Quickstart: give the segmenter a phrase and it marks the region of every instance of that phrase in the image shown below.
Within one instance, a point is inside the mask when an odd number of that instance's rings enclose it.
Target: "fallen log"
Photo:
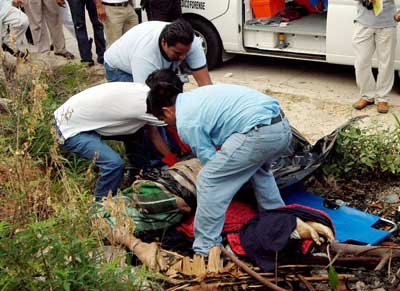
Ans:
[[[400,257],[400,246],[396,245],[397,246],[364,246],[341,243],[337,241],[333,241],[330,245],[330,250],[337,253],[346,254],[357,256],[364,255],[362,256],[367,256],[383,257],[388,251],[392,251],[392,257]]]

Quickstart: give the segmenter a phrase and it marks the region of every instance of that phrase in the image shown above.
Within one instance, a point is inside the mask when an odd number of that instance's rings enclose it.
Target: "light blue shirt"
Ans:
[[[199,158],[203,165],[213,158],[216,152],[215,146],[222,146],[225,141],[234,133],[247,133],[257,125],[271,123],[271,118],[278,116],[280,112],[280,105],[277,100],[258,91],[243,86],[223,84],[204,86],[191,91],[182,93],[177,96],[176,105],[176,123],[179,136],[185,143],[189,144],[194,154]]]

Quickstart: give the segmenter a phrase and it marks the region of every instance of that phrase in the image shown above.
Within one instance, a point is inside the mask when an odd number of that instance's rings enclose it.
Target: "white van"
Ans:
[[[258,55],[325,62],[350,65],[354,65],[354,55],[352,45],[353,24],[356,13],[357,0],[329,0],[328,8],[326,12],[310,14],[297,20],[291,21],[285,26],[265,25],[256,21],[249,0],[182,0],[183,17],[191,23],[198,34],[203,39],[209,68],[217,66],[225,57],[225,53]],[[400,55],[397,53],[395,69],[400,70]],[[286,0],[286,5],[291,1]]]

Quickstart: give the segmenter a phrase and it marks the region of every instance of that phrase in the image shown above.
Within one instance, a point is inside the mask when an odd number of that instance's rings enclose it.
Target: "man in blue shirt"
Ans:
[[[223,84],[204,86],[182,94],[182,83],[175,75],[172,82],[165,82],[166,76],[173,73],[167,70],[161,70],[153,73],[149,78],[160,81],[149,93],[147,101],[148,111],[171,126],[176,128],[181,139],[190,146],[203,165],[197,179],[197,208],[195,218],[195,234],[194,251],[198,254],[207,255],[210,249],[221,244],[221,233],[227,208],[235,194],[250,179],[254,187],[259,210],[270,209],[284,205],[271,170],[271,165],[289,146],[291,138],[291,130],[288,122],[282,112],[278,101],[271,97],[252,89],[240,86]]]

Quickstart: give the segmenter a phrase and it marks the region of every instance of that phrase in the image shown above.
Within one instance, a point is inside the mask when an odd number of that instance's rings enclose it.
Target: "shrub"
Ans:
[[[355,124],[344,129],[340,134],[337,141],[335,149],[329,161],[323,168],[324,174],[352,178],[367,177],[389,175],[396,175],[400,174],[400,120],[395,116],[397,124],[395,128],[385,128],[373,126],[362,128]]]

